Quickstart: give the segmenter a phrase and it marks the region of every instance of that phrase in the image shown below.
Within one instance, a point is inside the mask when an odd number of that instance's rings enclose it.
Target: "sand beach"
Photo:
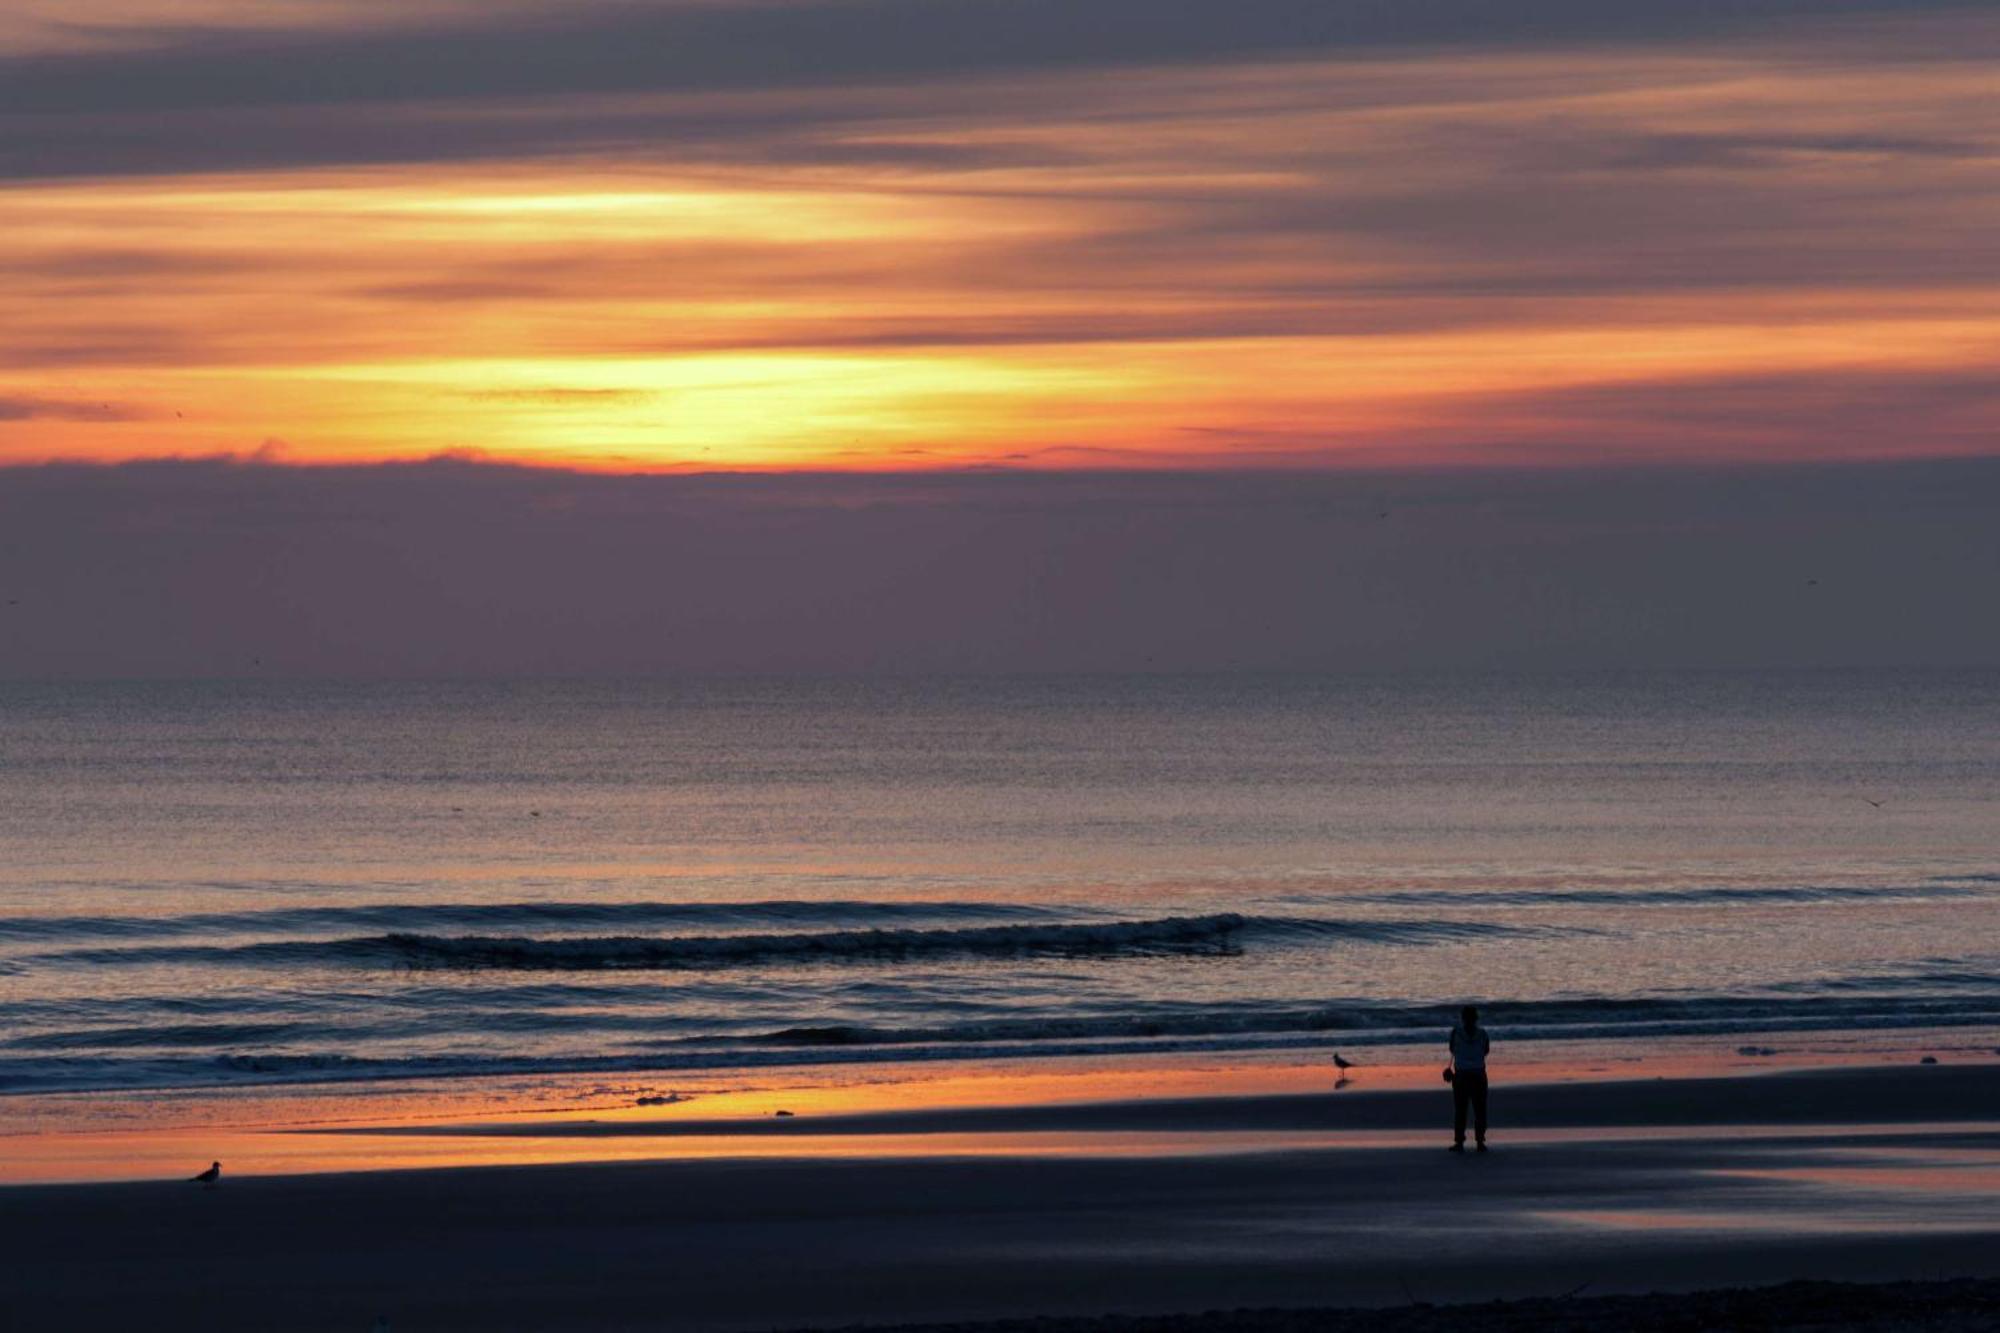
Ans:
[[[208,1189],[179,1178],[0,1188],[11,1326],[362,1330],[384,1315],[395,1329],[765,1329],[1282,1309],[1390,1308],[1766,1286],[1803,1278],[1866,1282],[2000,1276],[2000,1064],[1850,1068],[1506,1086],[1496,1096],[1495,1152],[1459,1157],[1444,1152],[1439,1093],[1421,1087],[797,1114],[704,1115],[699,1100],[637,1116],[347,1125],[282,1135],[308,1146],[331,1139],[389,1161],[410,1142],[500,1165],[236,1176]]]

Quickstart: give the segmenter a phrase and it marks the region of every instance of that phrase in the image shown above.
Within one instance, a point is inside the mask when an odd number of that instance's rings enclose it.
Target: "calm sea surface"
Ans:
[[[0,685],[0,1093],[601,1070],[721,1069],[784,1063],[1145,1051],[1359,1047],[1433,1035],[1452,1005],[1476,998],[1506,1038],[1604,1042],[1757,1033],[1875,1034],[2000,1025],[2000,672],[1384,679],[1272,678],[319,685],[243,684]]]

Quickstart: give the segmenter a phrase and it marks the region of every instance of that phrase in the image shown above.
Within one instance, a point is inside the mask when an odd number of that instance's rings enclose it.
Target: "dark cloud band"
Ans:
[[[1780,21],[1918,15],[1980,6],[1973,0],[1531,0],[1502,5],[1483,0],[1232,0],[810,0],[743,4],[556,4],[473,23],[373,32],[234,33],[211,30],[128,34],[125,50],[0,59],[0,114],[138,112],[668,91],[734,91],[931,79],[972,74],[1219,61],[1417,47],[1486,48],[1735,33]]]

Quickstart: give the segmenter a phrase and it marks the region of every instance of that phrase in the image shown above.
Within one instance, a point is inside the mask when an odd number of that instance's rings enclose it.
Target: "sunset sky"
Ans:
[[[1369,4],[1324,0],[13,0],[0,15],[0,453],[10,462],[230,455],[303,463],[469,456],[619,470],[1349,466],[1902,458],[1991,453],[2000,416],[2000,18],[1988,6],[1798,0]]]
[[[1990,5],[1859,0],[1424,0],[11,0],[0,29],[0,676],[946,669],[1267,669],[1425,666],[1992,664],[1999,649],[2000,499],[2000,16]]]

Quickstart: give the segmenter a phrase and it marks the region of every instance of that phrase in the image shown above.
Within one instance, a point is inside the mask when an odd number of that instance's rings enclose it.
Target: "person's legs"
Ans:
[[[1487,1133],[1488,1121],[1488,1077],[1482,1070],[1468,1080],[1471,1084],[1469,1091],[1476,1138],[1480,1147],[1484,1147]],[[1464,1137],[1461,1118],[1460,1138]]]
[[[1465,1137],[1468,1107],[1471,1095],[1469,1076],[1463,1074],[1458,1074],[1452,1086],[1454,1110],[1454,1147],[1462,1148]]]

